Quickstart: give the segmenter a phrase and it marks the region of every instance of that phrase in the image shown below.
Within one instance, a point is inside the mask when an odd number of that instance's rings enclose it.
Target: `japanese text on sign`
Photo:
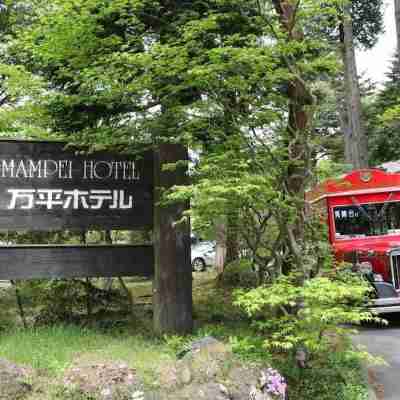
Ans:
[[[7,209],[18,209],[27,210],[32,209],[36,206],[43,206],[49,210],[57,208],[64,209],[85,209],[98,210],[103,208],[107,208],[111,210],[121,210],[133,208],[134,204],[133,197],[126,194],[124,190],[83,190],[75,189],[71,190],[53,189],[10,189],[6,191],[12,196]]]

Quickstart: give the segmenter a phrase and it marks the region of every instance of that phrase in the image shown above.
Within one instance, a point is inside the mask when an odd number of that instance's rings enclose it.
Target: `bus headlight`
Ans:
[[[373,278],[374,282],[384,282],[384,280],[381,274],[373,274]]]

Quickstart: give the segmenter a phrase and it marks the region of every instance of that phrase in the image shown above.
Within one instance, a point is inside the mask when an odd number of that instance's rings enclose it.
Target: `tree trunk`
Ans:
[[[217,272],[219,276],[223,274],[225,264],[227,248],[226,247],[226,224],[223,222],[218,222],[216,225],[216,238],[215,261],[215,265]]]
[[[354,169],[368,168],[368,152],[367,139],[363,122],[360,92],[357,71],[354,43],[352,21],[350,11],[350,5],[346,5],[344,8],[343,23],[341,27],[341,47],[344,69],[344,79],[345,97],[347,105],[347,118],[349,122],[349,130],[344,132],[345,138],[345,144],[346,162],[352,165]]]
[[[301,207],[300,203],[304,201],[307,178],[309,173],[309,162],[310,156],[308,146],[309,134],[308,130],[309,126],[309,116],[306,108],[313,104],[313,98],[305,85],[304,81],[299,77],[294,77],[288,84],[289,111],[288,120],[287,138],[288,154],[288,165],[285,191],[286,190],[288,195],[298,202],[296,221],[291,225],[282,217],[281,229],[286,240],[290,255],[292,266],[291,270],[303,271],[302,281],[307,278],[302,259],[305,229],[305,203]],[[301,42],[304,38],[303,32],[297,28],[295,23],[297,8],[294,1],[282,0],[273,0],[273,4],[280,20],[281,30],[287,34],[287,40],[290,42]],[[289,68],[296,68],[295,64],[292,65],[290,60],[285,60]]]
[[[400,58],[400,0],[394,0],[395,12],[396,33],[397,39],[397,57]]]
[[[162,196],[161,192],[162,188],[167,190],[176,185],[187,184],[186,170],[180,167],[173,171],[163,171],[163,165],[188,159],[187,149],[180,145],[160,144],[155,152],[155,176],[154,239],[155,271],[153,292],[154,328],[157,333],[183,334],[190,333],[193,325],[192,316],[192,275],[190,255],[190,222],[178,222],[190,205],[186,202],[163,206],[159,204]]]
[[[238,210],[234,210],[229,213],[227,217],[226,238],[226,258],[225,263],[226,265],[233,262],[239,258],[238,222]]]
[[[352,143],[350,139],[351,132],[348,109],[347,108],[347,101],[346,96],[344,92],[344,84],[342,80],[337,82],[335,90],[337,113],[341,131],[344,139],[344,159],[347,164],[352,164]],[[344,60],[344,57],[341,58]]]

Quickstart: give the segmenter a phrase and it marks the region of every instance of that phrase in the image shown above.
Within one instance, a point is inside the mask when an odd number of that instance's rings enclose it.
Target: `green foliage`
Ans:
[[[318,153],[320,158],[324,157],[337,161],[343,160],[344,156],[343,137],[340,127],[340,123],[337,111],[338,96],[337,89],[335,92],[335,83],[330,80],[325,80],[323,79],[314,83],[313,88],[314,96],[316,96],[319,107],[315,110],[313,126],[312,129],[314,129],[316,133],[316,141],[319,146]]]
[[[26,132],[42,132],[43,136],[61,137],[93,150],[113,148],[125,151],[137,151],[140,146],[169,141],[187,144],[200,155],[193,168],[192,185],[173,189],[168,195],[168,201],[191,200],[193,208],[190,214],[199,230],[214,228],[215,222],[235,215],[240,245],[248,249],[255,267],[268,285],[238,292],[237,303],[254,321],[254,326],[267,335],[267,344],[272,348],[294,349],[304,345],[316,356],[330,348],[327,333],[344,334],[340,324],[347,322],[358,323],[371,317],[348,303],[361,302],[367,289],[352,276],[348,282],[318,276],[308,280],[330,262],[321,226],[311,217],[304,220],[304,193],[314,174],[315,156],[324,144],[321,136],[331,134],[322,121],[337,124],[327,110],[322,108],[324,89],[313,83],[336,76],[337,64],[331,41],[320,33],[339,26],[341,0],[306,0],[299,4],[291,33],[282,29],[282,19],[270,2],[251,2],[243,0],[176,2],[162,2],[155,0],[57,0],[50,3],[39,2],[28,25],[16,28],[16,38],[11,41],[7,53],[19,69],[7,72],[26,82],[30,72],[38,79],[20,86],[29,92],[24,103],[3,117],[3,131],[15,133],[15,126],[26,126]],[[222,289],[213,289],[195,310],[205,320],[243,320],[243,314],[229,312],[229,294]],[[83,290],[56,281],[40,301],[48,305],[59,297],[58,313],[65,314],[82,305]],[[353,2],[355,11],[368,22],[358,36],[365,46],[371,44],[379,27],[378,0],[370,4]],[[307,120],[305,126],[293,132],[293,110]],[[234,345],[242,353],[255,351],[252,342],[242,340]],[[280,276],[292,270],[299,274],[294,279]],[[172,339],[171,347],[180,347],[180,341]],[[294,85],[301,95],[293,96]],[[301,149],[295,158],[292,149]],[[72,297],[77,304],[66,302]],[[239,271],[239,284],[244,275]]]
[[[242,258],[227,265],[220,279],[220,283],[225,287],[245,288],[249,288],[256,287],[259,282],[259,277],[254,267],[253,263],[248,259]]]
[[[337,163],[330,160],[322,160],[318,163],[316,171],[317,183],[325,181],[329,178],[333,178],[338,177],[346,173],[349,167],[343,164]]]
[[[46,370],[53,375],[59,374],[72,361],[74,354],[79,351],[89,351],[106,342],[105,337],[95,332],[78,327],[61,325],[57,326],[24,330],[10,331],[3,333],[1,338],[0,353],[2,357],[15,362],[32,366],[33,368]]]
[[[94,282],[77,279],[45,279],[39,280],[17,281],[18,290],[24,304],[35,308],[34,323],[36,326],[45,325],[50,325],[64,323],[80,323],[92,317],[89,313],[103,312],[108,308],[113,309],[117,308],[121,314],[127,311],[127,306],[124,294],[120,291],[115,289],[109,290],[103,290],[97,287]]]
[[[267,361],[270,363],[272,360],[272,356],[270,352],[265,348],[264,344],[264,340],[262,336],[258,336],[255,334],[247,336],[230,336],[230,343],[232,350],[236,355],[242,359],[251,361],[256,362],[263,362]]]
[[[143,335],[138,332],[138,325],[131,326],[123,332],[116,330],[106,333],[93,329],[69,325],[59,325],[50,327],[43,327],[25,330],[17,329],[1,333],[0,352],[0,357],[16,363],[28,366],[42,372],[42,376],[46,376],[50,378],[40,395],[41,399],[53,399],[44,395],[53,391],[54,378],[61,377],[65,370],[77,361],[100,363],[104,361],[120,362],[124,361],[132,368],[136,369],[146,385],[151,388],[157,378],[157,368],[176,359],[166,345],[148,334]],[[35,383],[40,385],[40,381]]]
[[[340,273],[335,277],[316,277],[305,282],[303,286],[297,285],[295,277],[280,277],[276,283],[247,291],[237,290],[235,304],[245,310],[248,315],[254,319],[253,323],[255,327],[267,335],[265,345],[270,349],[290,351],[303,347],[312,355],[320,358],[330,351],[332,344],[332,336],[339,338],[348,335],[348,329],[343,327],[343,324],[359,324],[365,321],[371,321],[375,319],[365,308],[366,297],[371,289],[367,283],[359,277],[348,273]]]
[[[123,330],[112,327],[106,331],[94,328],[70,325],[57,325],[24,330],[20,329],[0,331],[0,357],[21,364],[29,366],[42,371],[37,392],[41,399],[65,398],[78,400],[81,393],[68,392],[52,386],[73,363],[103,363],[111,360],[126,363],[137,371],[147,387],[154,387],[160,369],[176,361],[176,356],[187,350],[193,339],[211,335],[224,342],[229,342],[235,354],[241,359],[263,365],[268,364],[279,370],[289,382],[290,397],[299,400],[319,399],[330,400],[363,400],[362,394],[366,391],[358,357],[348,350],[345,357],[341,352],[340,343],[338,348],[333,347],[321,358],[312,358],[309,368],[302,370],[295,365],[292,358],[264,347],[265,332],[255,331],[245,314],[237,310],[233,314],[230,291],[215,288],[215,274],[204,281],[203,273],[200,278],[196,277],[194,298],[196,310],[201,306],[201,316],[198,320],[201,326],[192,337],[167,336],[161,340],[152,336],[149,329],[143,332],[143,325],[134,324],[126,326]],[[212,315],[217,308],[212,307],[218,307],[219,320],[212,322]],[[5,303],[2,296],[2,304],[11,309],[16,304]],[[208,324],[203,326],[205,320]]]
[[[81,314],[85,309],[86,299],[86,295],[83,282],[76,280],[32,280],[18,283],[20,293],[27,301],[35,303],[39,306],[38,314],[35,319],[35,324],[43,324],[50,325],[55,323],[72,322],[76,315]]]
[[[351,0],[351,12],[353,23],[354,36],[356,40],[356,44],[360,47],[366,49],[372,48],[376,43],[381,33],[384,31],[384,24],[383,17],[385,5],[383,0],[372,0],[367,3],[362,0]]]
[[[190,198],[193,202],[190,214],[193,219],[193,225],[196,231],[208,231],[217,222],[233,213],[237,219],[236,230],[242,247],[247,250],[246,256],[251,259],[259,279],[273,280],[293,264],[293,260],[288,255],[288,225],[293,226],[298,218],[298,212],[304,205],[304,200],[286,193],[285,171],[287,167],[284,150],[271,148],[267,139],[259,141],[258,145],[249,148],[246,139],[235,136],[224,142],[225,152],[215,152],[203,155],[193,172],[193,182],[192,186],[176,187],[168,195],[169,201],[179,201]],[[317,219],[310,216],[305,222],[305,241],[300,243],[302,270],[306,276],[311,273],[317,273],[327,252],[326,235],[323,227]]]
[[[400,115],[399,109],[400,101],[400,74],[398,57],[396,56],[393,60],[390,72],[388,74],[382,90],[375,95],[367,106],[366,112],[368,116],[368,137],[370,152],[370,160],[372,165],[377,165],[384,162],[398,160],[400,157],[400,153],[397,145],[399,137]]]
[[[365,374],[359,358],[356,354],[347,354],[332,351],[325,354],[324,359],[322,363],[314,363],[312,368],[304,369],[300,369],[292,364],[291,360],[285,360],[277,358],[274,360],[276,366],[288,381],[289,393],[290,398],[298,400],[307,400],[311,399],[326,400],[369,400],[368,387]]]
[[[323,2],[319,5],[322,9],[333,5],[336,9],[336,13],[333,11],[324,13],[325,17],[318,15],[318,12],[315,13],[316,26],[333,41],[337,42],[340,38],[340,29],[338,29],[337,13],[341,14],[345,5],[350,3],[350,8],[353,27],[353,31],[355,46],[362,49],[370,49],[375,45],[380,35],[384,30],[384,11],[385,5],[383,0],[372,0],[368,2],[361,0],[340,0],[336,2],[332,2],[327,4]]]
[[[189,347],[189,345],[191,338],[187,337],[180,336],[174,335],[164,335],[163,339],[165,340],[166,345],[174,355],[177,355],[181,353],[186,351]]]
[[[320,147],[317,126],[313,120],[322,98],[312,83],[336,75],[337,63],[330,41],[309,28],[310,24],[320,33],[328,21],[336,25],[340,22],[339,0],[319,1],[306,0],[297,11],[293,29],[305,32],[299,41],[282,28],[277,10],[267,2],[250,2],[242,0],[215,2],[179,2],[173,5],[151,0],[125,0],[114,2],[102,0],[58,0],[51,6],[41,2],[28,26],[16,30],[16,39],[11,42],[8,51],[18,65],[40,78],[45,88],[40,94],[28,96],[24,105],[28,122],[55,137],[61,137],[90,149],[101,150],[110,148],[126,151],[137,151],[140,146],[167,141],[184,143],[200,153],[200,162],[194,167],[193,186],[178,189],[169,197],[170,202],[191,198],[194,220],[204,227],[211,227],[217,220],[238,214],[240,245],[249,249],[254,262],[273,279],[292,264],[301,269],[310,248],[303,237],[293,239],[293,232],[303,232],[295,226],[303,223],[304,190],[312,176],[313,158]],[[309,123],[295,135],[288,127],[294,120],[289,114],[299,107]],[[305,88],[300,103],[290,94],[294,81]],[[301,158],[289,157],[293,149],[302,147]],[[296,171],[300,173],[302,182],[292,185]],[[22,115],[13,114],[21,122]]]
[[[238,322],[243,320],[248,321],[245,313],[232,305],[232,295],[231,290],[224,288],[208,288],[207,291],[202,294],[202,296],[198,296],[196,304],[194,306],[194,318],[203,322],[214,323],[232,321]]]
[[[299,368],[291,357],[282,357],[282,354],[275,354],[268,351],[263,344],[263,337],[252,333],[252,335],[237,337],[231,337],[230,342],[233,352],[242,359],[261,364],[267,363],[280,371],[288,383],[288,393],[291,398],[298,400],[320,399],[325,400],[365,400],[369,399],[367,379],[362,361],[359,353],[351,351],[348,346],[351,344],[345,341],[340,344],[338,349],[333,349],[326,353],[319,359],[314,359],[308,364],[309,368]]]

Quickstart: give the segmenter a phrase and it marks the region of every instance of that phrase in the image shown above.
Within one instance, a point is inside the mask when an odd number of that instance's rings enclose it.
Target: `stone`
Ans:
[[[259,381],[260,371],[259,367],[248,365],[237,364],[231,368],[227,376],[226,384],[229,388],[231,393],[234,400],[248,400],[251,390],[259,386]]]
[[[235,357],[229,347],[223,343],[211,337],[207,337],[192,344],[189,351],[178,361],[165,365],[161,371],[159,385],[159,392],[152,397],[146,395],[145,400],[265,400],[274,400],[267,391],[270,372],[275,370],[257,365],[241,362]]]
[[[92,358],[76,360],[69,369],[64,372],[61,383],[60,393],[70,398],[82,396],[99,400],[227,400],[279,400],[266,393],[270,384],[271,371],[278,372],[270,368],[240,361],[233,354],[230,347],[212,337],[208,337],[192,342],[189,350],[182,359],[175,361],[165,361],[160,368],[158,377],[147,390],[138,376],[135,369],[131,368],[126,363],[109,361],[93,363]],[[24,396],[32,389],[26,383],[26,377],[30,376],[29,371],[0,359],[0,400],[25,400]],[[13,392],[8,389],[14,386],[6,386],[8,391],[6,395],[2,394],[3,384],[10,381],[17,382],[18,390]]]
[[[230,394],[228,389],[222,384],[219,384],[219,386],[221,393],[225,395],[229,398],[230,398]]]
[[[231,400],[228,394],[222,392],[219,384],[215,382],[208,382],[201,384],[191,384],[185,387],[179,391],[170,396],[170,399],[178,400],[191,399],[218,400]]]
[[[185,385],[190,383],[192,379],[192,374],[189,367],[185,365],[184,365],[181,370],[180,373],[180,379],[181,383]]]
[[[160,368],[159,377],[159,386],[162,388],[167,388],[167,390],[173,390],[176,388],[180,385],[179,377],[178,369],[179,371],[179,364],[177,363],[165,363],[161,369]]]
[[[26,368],[19,366],[8,361],[0,358],[0,400],[17,400],[25,398],[26,396],[32,389],[31,385],[26,382],[33,373],[32,371]]]
[[[228,354],[230,355],[231,351],[228,346],[214,338],[210,336],[208,336],[201,339],[195,341],[191,344],[190,349],[183,357],[183,359],[193,358],[197,354],[207,354],[212,356],[213,358],[224,357]]]
[[[214,346],[218,346],[222,343],[221,342],[211,336],[206,336],[206,337],[193,341],[190,347],[192,351],[196,351],[200,350],[204,348],[209,348]]]
[[[250,391],[248,399],[251,400],[272,400],[271,396],[267,393],[265,393],[258,389],[254,387]]]
[[[142,393],[142,385],[134,369],[130,368],[126,363],[120,362],[110,362],[106,363],[88,364],[78,365],[74,365],[65,372],[63,379],[63,385],[67,391],[74,392],[79,392],[84,394],[97,396],[101,400],[115,400],[130,396],[134,393],[141,400],[139,394]]]
[[[144,393],[145,392],[139,391],[134,391],[131,396],[131,400],[145,400]]]

